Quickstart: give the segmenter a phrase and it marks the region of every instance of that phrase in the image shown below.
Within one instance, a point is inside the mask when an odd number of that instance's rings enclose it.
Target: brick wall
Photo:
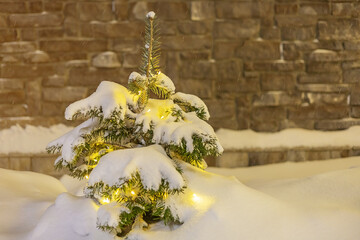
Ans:
[[[211,124],[215,127],[239,129],[251,128],[258,131],[277,131],[284,128],[297,127],[326,130],[343,129],[355,124],[360,124],[360,90],[359,86],[360,66],[360,3],[356,1],[297,0],[227,1],[182,1],[60,0],[1,0],[0,5],[0,129],[16,123],[27,123],[49,125],[63,121],[63,111],[68,104],[92,93],[101,80],[108,80],[126,84],[128,74],[139,66],[139,51],[142,45],[140,36],[143,31],[143,17],[148,10],[155,10],[162,21],[163,62],[165,72],[174,80],[178,90],[198,95],[206,101],[212,115]]]

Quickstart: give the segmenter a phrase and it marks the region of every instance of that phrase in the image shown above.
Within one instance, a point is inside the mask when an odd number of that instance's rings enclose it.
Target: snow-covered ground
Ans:
[[[360,146],[360,126],[354,126],[346,130],[338,131],[322,131],[299,129],[297,128],[287,129],[274,133],[265,133],[255,132],[251,130],[239,130],[239,131],[224,129],[220,129],[216,132],[221,144],[225,150],[247,149],[288,148],[305,147],[311,148],[322,147],[347,147]],[[4,154],[13,153],[43,153],[48,143],[73,129],[73,127],[66,126],[62,124],[58,124],[48,128],[37,126],[28,125],[24,128],[17,126],[12,126],[11,128],[0,130],[0,153]]]
[[[203,171],[187,165],[183,165],[185,178],[188,182],[188,187],[184,195],[169,200],[175,202],[185,221],[183,225],[170,228],[158,224],[145,231],[134,230],[128,239],[150,240],[175,239],[183,240],[248,239],[281,240],[296,239],[356,240],[360,238],[360,156],[350,158],[316,162],[286,163],[239,169],[209,169],[210,171],[236,177],[225,177]],[[75,195],[81,189],[82,183],[75,182],[67,177],[63,178],[61,182],[48,176],[34,173],[13,171],[0,169],[0,240],[105,240],[111,240],[111,236],[95,228],[97,207],[91,200]]]

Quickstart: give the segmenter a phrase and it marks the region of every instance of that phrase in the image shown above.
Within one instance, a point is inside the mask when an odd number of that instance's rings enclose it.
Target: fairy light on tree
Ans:
[[[167,205],[167,199],[184,192],[186,185],[179,162],[183,161],[200,168],[206,168],[206,163],[203,158],[207,155],[217,155],[222,152],[222,148],[212,128],[206,122],[210,117],[206,106],[202,100],[196,96],[175,91],[175,87],[171,79],[160,71],[160,43],[157,19],[154,12],[149,12],[146,16],[146,29],[142,60],[140,66],[140,73],[134,72],[130,74],[127,88],[112,82],[102,82],[91,96],[71,104],[66,110],[65,117],[70,120],[75,119],[84,119],[85,121],[68,133],[49,144],[48,151],[62,153],[55,163],[56,168],[67,168],[72,176],[89,181],[84,191],[86,197],[92,198],[99,206],[96,226],[117,236],[126,236],[133,228],[146,228],[149,224],[161,221],[166,225],[181,224],[176,210]],[[193,202],[199,202],[200,198],[194,193]]]

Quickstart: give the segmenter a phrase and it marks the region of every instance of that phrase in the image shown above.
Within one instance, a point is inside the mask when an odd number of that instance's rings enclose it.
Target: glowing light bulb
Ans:
[[[146,112],[150,112],[152,110],[150,109]]]
[[[197,196],[194,192],[192,199],[194,202],[200,202],[200,200],[201,200],[199,196]]]
[[[85,179],[89,179],[89,176],[87,175],[85,175]]]
[[[139,96],[141,93],[141,91],[138,91]]]
[[[133,191],[131,191],[132,196],[133,195],[135,195],[137,194]]]
[[[107,204],[110,203],[110,199],[108,198],[103,198],[103,200],[102,198],[100,202],[103,204]]]
[[[161,116],[161,119],[165,118],[163,117],[165,116]]]

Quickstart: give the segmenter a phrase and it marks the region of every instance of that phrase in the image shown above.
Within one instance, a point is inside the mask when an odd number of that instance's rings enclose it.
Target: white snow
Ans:
[[[68,106],[65,112],[65,119],[71,120],[74,114],[79,111],[83,114],[92,109],[102,109],[103,115],[105,118],[109,118],[114,111],[120,111],[120,116],[119,114],[120,119],[124,119],[126,113],[131,112],[128,109],[128,105],[134,105],[134,96],[124,87],[116,83],[107,81],[102,81],[95,92],[87,98],[80,100]]]
[[[157,76],[157,80],[156,80],[159,84],[163,86],[169,91],[172,93],[176,92],[175,91],[175,86],[171,79],[167,76],[164,74],[160,72]]]
[[[118,225],[118,220],[121,213],[125,212],[130,213],[129,209],[122,205],[116,202],[111,202],[111,203],[100,206],[100,207],[97,213],[97,225],[104,226],[111,226],[116,228]]]
[[[96,119],[89,119],[84,122],[75,128],[69,131],[69,132],[58,138],[49,143],[47,147],[55,146],[60,147],[62,146],[61,151],[61,155],[56,161],[56,162],[62,159],[68,163],[72,162],[75,152],[74,154],[73,148],[78,145],[79,145],[85,141],[81,136],[83,134],[89,133],[98,122],[98,120]]]
[[[134,229],[128,239],[145,240],[185,240],[189,239],[204,240],[227,239],[306,240],[354,240],[360,238],[360,165],[360,157],[318,162],[294,163],[293,169],[299,166],[299,173],[294,177],[287,173],[286,164],[277,164],[253,168],[239,169],[235,171],[240,177],[244,174],[248,176],[252,175],[252,182],[259,182],[251,187],[246,180],[244,185],[232,177],[224,177],[203,171],[182,162],[182,166],[188,186],[184,194],[168,198],[167,204],[175,209],[184,223],[170,228],[158,223],[151,225],[148,230]],[[61,194],[63,189],[57,180],[40,174],[0,170],[1,187],[0,204],[0,222],[6,225],[0,225],[0,240],[111,240],[112,236],[95,228],[99,212],[98,207],[91,200],[65,193]],[[46,210],[50,203],[48,202],[41,208],[35,208],[45,198],[53,202],[57,194],[60,194],[55,203]],[[271,176],[261,183],[256,178],[263,179],[263,175]],[[33,186],[26,185],[31,178]],[[23,216],[28,211],[34,213]],[[108,216],[109,222],[113,216]],[[228,171],[223,169],[223,174]],[[6,227],[10,225],[14,228]]]
[[[178,189],[183,187],[185,183],[180,173],[175,169],[176,165],[166,154],[162,147],[159,145],[150,145],[152,146],[145,147],[121,150],[114,151],[107,154],[101,158],[97,166],[94,168],[89,177],[89,185],[92,185],[98,182],[102,182],[110,186],[119,186],[132,177],[137,171],[139,174],[143,185],[145,189],[152,189],[156,190],[159,188],[162,179],[166,180],[169,184],[169,189]]]
[[[205,103],[198,97],[194,95],[190,94],[186,94],[181,92],[178,92],[174,94],[170,97],[174,100],[179,100],[179,101],[188,103],[193,106],[199,109],[203,109],[205,113],[205,119],[208,120],[209,120],[210,116],[208,109]]]
[[[155,13],[152,11],[151,11],[147,13],[146,16],[148,18],[152,18],[152,19],[155,17]]]
[[[49,142],[56,138],[69,131],[73,128],[62,124],[57,124],[59,125],[54,125],[48,128],[47,127],[27,125],[24,128],[18,125],[14,125],[7,129],[0,130],[0,154],[19,153],[26,153],[30,154],[35,153],[41,153],[45,152],[46,147]]]
[[[286,129],[279,132],[273,133],[256,132],[252,130],[239,130],[219,129],[216,133],[221,143],[225,150],[248,149],[258,149],[281,148],[286,148],[307,147],[311,148],[322,147],[351,147],[360,145],[360,126],[353,126],[348,129],[339,131],[322,131],[310,130],[295,128]]]

